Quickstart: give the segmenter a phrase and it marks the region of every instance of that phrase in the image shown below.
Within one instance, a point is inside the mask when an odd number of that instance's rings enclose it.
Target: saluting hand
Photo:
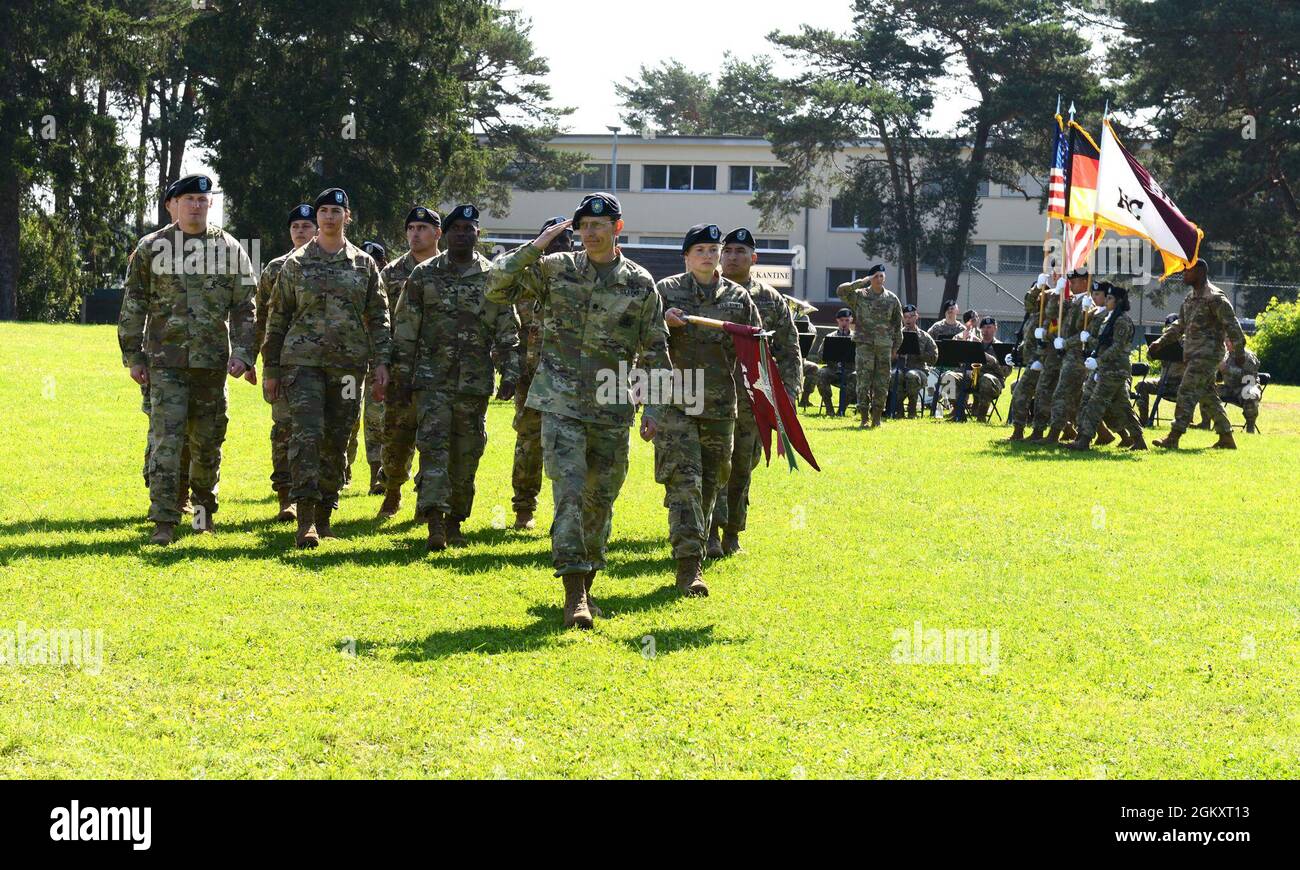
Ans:
[[[573,223],[572,218],[550,226],[534,240],[531,244],[543,252],[545,252],[552,242],[563,233],[571,229]]]

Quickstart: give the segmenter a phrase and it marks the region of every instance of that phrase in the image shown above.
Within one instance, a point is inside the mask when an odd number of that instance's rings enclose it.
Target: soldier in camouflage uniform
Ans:
[[[1129,432],[1127,412],[1132,408],[1127,402],[1109,402],[1103,410],[1101,419],[1096,425],[1096,435],[1095,446],[1103,446],[1114,441],[1116,431],[1120,437],[1119,448],[1132,448],[1135,444]],[[1113,284],[1104,280],[1097,284],[1092,296],[1098,307],[1088,313],[1092,315],[1085,331],[1081,336],[1084,340],[1085,366],[1089,366],[1086,359],[1090,356],[1098,358],[1101,333],[1109,313],[1106,307],[1106,296],[1110,294]],[[1081,413],[1100,384],[1099,372],[1088,371],[1084,384],[1081,405]],[[1131,365],[1130,373],[1124,377],[1123,396],[1127,399],[1131,391]],[[1127,288],[1120,288],[1122,294],[1127,304]],[[1142,447],[1136,449],[1147,449],[1144,442]]]
[[[543,467],[541,440],[541,412],[527,405],[528,392],[540,361],[542,334],[542,321],[537,309],[539,304],[537,300],[525,300],[515,306],[521,325],[521,342],[523,346],[523,363],[520,382],[514,398],[516,407],[513,424],[516,435],[512,469],[513,506],[516,516],[513,528],[517,530],[529,530],[535,527],[534,515],[540,490]],[[544,255],[572,251],[572,230],[566,230],[556,237],[545,251]],[[539,232],[539,236],[555,225],[567,222],[563,215],[548,219]]]
[[[1131,372],[1130,357],[1135,326],[1127,313],[1129,306],[1128,292],[1126,288],[1105,283],[1104,316],[1094,350],[1085,359],[1085,370],[1094,385],[1080,413],[1077,437],[1066,446],[1073,450],[1087,450],[1094,435],[1101,433],[1105,416],[1114,415],[1118,429],[1125,437],[1126,446],[1134,450],[1146,450],[1140,423],[1129,402],[1127,384]],[[1089,325],[1095,327],[1099,318],[1094,318]],[[1090,338],[1084,338],[1085,346],[1091,346]]]
[[[572,224],[568,222],[552,225],[533,242],[501,255],[492,265],[487,298],[502,305],[537,300],[543,330],[540,361],[526,404],[542,413],[543,469],[552,482],[554,517],[551,529],[553,564],[565,587],[564,627],[590,628],[599,610],[589,598],[594,575],[604,568],[614,502],[627,475],[629,449],[628,427],[634,419],[636,402],[616,393],[612,400],[607,391],[611,380],[626,387],[619,368],[670,369],[662,301],[648,272],[623,257],[616,244],[623,227],[620,202],[608,193],[596,193],[582,199],[572,221],[583,244],[584,252],[542,254]],[[654,427],[643,414],[642,437]]]
[[[858,408],[863,428],[880,426],[886,400],[891,362],[902,340],[902,316],[901,305],[896,295],[884,288],[885,272],[883,264],[877,264],[868,269],[864,278],[842,284],[837,289],[837,295],[854,312]]]
[[[1160,361],[1160,377],[1154,381],[1141,380],[1134,389],[1138,397],[1138,416],[1144,427],[1150,427],[1150,401],[1152,397],[1170,398],[1176,396],[1185,368],[1185,361]],[[1178,319],[1177,313],[1170,313],[1165,320],[1165,329],[1168,330]],[[1209,420],[1203,413],[1202,420]],[[1165,342],[1175,344],[1179,341],[1176,339],[1172,342]]]
[[[268,262],[259,277],[256,294],[256,307],[255,348],[259,350],[264,342],[272,292],[275,282],[285,261],[293,250],[303,246],[313,238],[316,232],[315,209],[311,204],[303,203],[292,209],[287,218],[292,247],[291,251]],[[293,521],[296,517],[296,506],[290,495],[291,479],[288,448],[292,430],[291,414],[287,399],[280,397],[271,402],[272,414],[271,441],[273,470],[271,476],[272,487],[278,498],[278,520]]]
[[[1039,372],[1033,399],[1032,434],[1027,440],[1032,443],[1044,443],[1051,416],[1053,398],[1060,373],[1064,341],[1060,340],[1060,350],[1057,346],[1062,295],[1066,292],[1067,279],[1062,277],[1052,289],[1042,291],[1042,302],[1043,316],[1041,325],[1035,330],[1035,338],[1038,343],[1038,359],[1030,366]]]
[[[1242,352],[1243,361],[1238,364],[1236,351],[1233,341],[1230,337],[1226,342],[1225,354],[1219,366],[1219,372],[1223,382],[1218,391],[1221,402],[1236,404],[1242,407],[1246,433],[1253,433],[1257,431],[1256,423],[1259,411],[1258,379],[1259,363],[1257,356],[1247,348]],[[1214,412],[1207,399],[1202,400],[1202,419],[1209,420]]]
[[[966,330],[958,317],[959,306],[955,300],[945,300],[942,306],[941,318],[929,327],[928,334],[937,342],[941,340],[954,340]]]
[[[984,351],[984,359],[974,393],[972,412],[978,421],[985,422],[1004,389],[1006,378],[1011,374],[1011,366],[1003,359],[996,358],[995,349],[997,329],[996,319],[991,316],[984,316],[979,322],[981,341]]]
[[[722,275],[747,290],[759,312],[764,330],[772,333],[770,348],[783,384],[793,404],[801,386],[802,362],[794,318],[784,297],[775,289],[751,276],[752,267],[757,261],[756,245],[750,229],[741,227],[724,236],[720,264]],[[746,527],[751,477],[762,456],[762,448],[749,394],[743,374],[737,365],[736,393],[738,404],[731,459],[731,472],[725,488],[720,488],[713,507],[711,528],[706,547],[707,555],[713,559],[741,551],[738,536]]]
[[[1236,449],[1231,425],[1214,390],[1214,380],[1227,338],[1232,340],[1234,362],[1241,367],[1245,362],[1245,338],[1229,300],[1218,287],[1208,282],[1206,262],[1202,259],[1183,271],[1183,281],[1192,288],[1182,303],[1177,323],[1168,328],[1151,347],[1153,351],[1172,341],[1182,340],[1185,369],[1177,395],[1175,415],[1168,437],[1153,442],[1158,446],[1168,449],[1178,449],[1180,439],[1191,423],[1196,406],[1208,397],[1202,411],[1208,410],[1219,439],[1212,447]]]
[[[723,234],[715,224],[703,224],[692,227],[683,239],[682,250],[687,271],[658,281],[656,288],[664,302],[666,323],[669,327],[669,349],[675,371],[688,379],[702,374],[703,383],[695,385],[703,400],[691,407],[684,397],[656,409],[652,425],[655,448],[655,479],[664,485],[670,540],[677,565],[676,586],[687,597],[708,595],[708,588],[702,581],[701,566],[706,550],[707,529],[718,494],[726,485],[731,471],[733,438],[737,413],[736,374],[738,364],[732,339],[724,330],[688,324],[684,317],[691,315],[761,327],[762,320],[753,298],[743,287],[722,276],[718,268]]]
[[[1046,440],[1048,444],[1059,444],[1063,433],[1069,441],[1076,434],[1074,428],[1082,395],[1083,382],[1086,372],[1080,334],[1083,330],[1086,315],[1085,300],[1093,286],[1090,275],[1086,268],[1079,268],[1072,271],[1067,277],[1072,298],[1065,309],[1057,336],[1053,341],[1054,348],[1060,355],[1060,368],[1055,388],[1052,393],[1050,424]]]
[[[343,481],[348,440],[361,412],[361,395],[368,364],[373,374],[375,398],[381,401],[387,387],[391,339],[387,304],[375,261],[343,234],[350,216],[349,199],[344,189],[328,188],[315,199],[319,235],[287,257],[274,286],[263,349],[264,394],[272,401],[284,396],[289,402],[293,426],[289,449],[292,499],[297,503],[296,545],[301,548],[317,547],[321,538],[336,537],[330,521]]]
[[[913,355],[903,355],[900,360],[901,374],[901,395],[905,398],[908,418],[916,418],[917,408],[928,378],[928,367],[934,365],[938,358],[937,344],[928,332],[918,329],[918,313],[915,305],[907,304],[903,309],[904,333],[912,332],[917,334],[920,353]]]
[[[415,267],[406,283],[404,303],[394,326],[395,366],[402,381],[411,383],[417,414],[416,444],[420,454],[418,511],[428,518],[428,550],[434,552],[468,543],[460,527],[472,511],[477,469],[487,443],[486,409],[494,387],[493,353],[501,369],[501,383],[495,397],[506,401],[513,397],[519,376],[519,321],[512,307],[485,298],[490,262],[476,251],[479,235],[479,211],[473,204],[461,204],[443,218],[445,251]]]
[[[832,388],[843,383],[842,390],[850,395],[856,395],[856,371],[843,372],[845,363],[825,364],[818,371],[815,379],[821,405],[825,408],[827,414],[832,416],[836,414]],[[818,362],[824,362],[823,352],[826,337],[853,338],[853,317],[851,309],[841,307],[836,315],[837,329],[815,341],[809,357]]]
[[[370,470],[369,495],[381,495],[385,492],[381,466],[382,453],[384,406],[372,398],[374,391],[372,374],[368,369],[365,380],[365,391],[362,414],[350,435],[347,451],[343,487],[348,487],[351,481],[352,469],[359,447],[361,434],[364,429],[367,462]],[[372,257],[381,273],[388,261],[385,247],[377,241],[367,240],[360,245],[361,249]],[[390,322],[392,321],[392,310],[395,300],[388,300]]]
[[[383,403],[383,430],[381,459],[385,496],[378,513],[380,519],[395,517],[401,507],[401,489],[409,478],[414,453],[417,428],[417,414],[410,385],[401,380],[396,370],[390,373],[394,380]],[[392,321],[396,325],[399,310],[404,306],[404,288],[411,273],[417,265],[437,255],[442,234],[440,217],[435,211],[418,204],[407,215],[405,227],[409,250],[381,269],[380,278],[387,300]],[[416,520],[428,521],[417,513]]]
[[[1008,420],[1014,428],[1007,441],[1024,441],[1024,428],[1029,422],[1031,405],[1039,378],[1041,367],[1035,368],[1034,363],[1039,359],[1039,341],[1035,336],[1038,329],[1046,319],[1039,307],[1043,292],[1049,284],[1049,275],[1042,273],[1024,296],[1025,316],[1020,345],[1021,363],[1021,373],[1015,384],[1008,413]]]
[[[178,220],[137,247],[130,258],[118,328],[121,356],[136,383],[150,385],[150,518],[155,524],[151,543],[169,545],[180,517],[177,499],[183,443],[188,440],[191,447],[191,484],[195,506],[194,529],[201,533],[211,531],[216,511],[221,455],[228,420],[225,376],[242,377],[253,362],[254,296],[252,264],[238,241],[207,221],[212,183],[207,176],[195,175],[178,180],[174,189]]]

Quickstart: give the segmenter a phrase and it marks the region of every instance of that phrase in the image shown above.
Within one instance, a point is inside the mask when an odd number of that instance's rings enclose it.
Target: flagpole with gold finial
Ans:
[[[1049,263],[1050,257],[1051,212],[1049,206],[1046,215],[1045,228],[1043,244],[1043,251],[1042,272],[1047,274],[1050,279],[1051,271]],[[1058,131],[1064,129],[1060,111],[1061,96],[1058,92],[1057,104],[1054,117],[1058,125]],[[1050,175],[1051,170],[1049,168],[1049,189],[1051,184]],[[1055,161],[1055,146],[1053,152],[1053,164]],[[1052,143],[1055,145],[1055,138]]]
[[[1068,276],[1069,255],[1069,245],[1068,241],[1069,225],[1064,219],[1062,223],[1063,231],[1063,260],[1062,273]],[[1063,321],[1064,311],[1064,301],[1068,287],[1068,277],[1066,290],[1059,293],[1057,322],[1059,335],[1060,325]],[[1076,110],[1073,100],[1069,107],[1070,122],[1073,123]],[[1069,202],[1068,198],[1071,194],[1070,185],[1067,185],[1066,213],[1069,213]],[[1071,149],[1070,160],[1073,163],[1073,154]],[[1066,170],[1072,170],[1072,166]]]

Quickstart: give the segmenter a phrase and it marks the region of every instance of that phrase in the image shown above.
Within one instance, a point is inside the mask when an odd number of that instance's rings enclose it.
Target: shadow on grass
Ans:
[[[1146,451],[1133,451],[1126,448],[1118,448],[1113,446],[1093,447],[1086,451],[1076,451],[1067,449],[1064,445],[1034,444],[1023,442],[1009,442],[1005,440],[996,440],[979,449],[980,454],[1035,461],[1047,460],[1128,462],[1142,459],[1143,457],[1160,453],[1162,449],[1152,446]],[[1181,450],[1180,452],[1198,453],[1207,448]]]

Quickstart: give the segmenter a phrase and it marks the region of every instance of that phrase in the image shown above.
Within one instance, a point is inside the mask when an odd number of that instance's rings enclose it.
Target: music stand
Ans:
[[[829,335],[823,340],[822,353],[823,362],[830,365],[841,364],[840,375],[840,391],[839,416],[844,416],[847,405],[847,387],[848,371],[856,365],[856,353],[853,337]]]
[[[799,332],[798,335],[801,354],[801,358],[806,359],[810,356],[812,345],[816,336],[816,332]]]
[[[936,367],[939,372],[939,379],[931,405],[931,417],[937,416],[937,407],[943,371],[961,368],[977,363],[984,364],[984,348],[981,342],[950,339],[945,339],[937,342],[939,354]]]

